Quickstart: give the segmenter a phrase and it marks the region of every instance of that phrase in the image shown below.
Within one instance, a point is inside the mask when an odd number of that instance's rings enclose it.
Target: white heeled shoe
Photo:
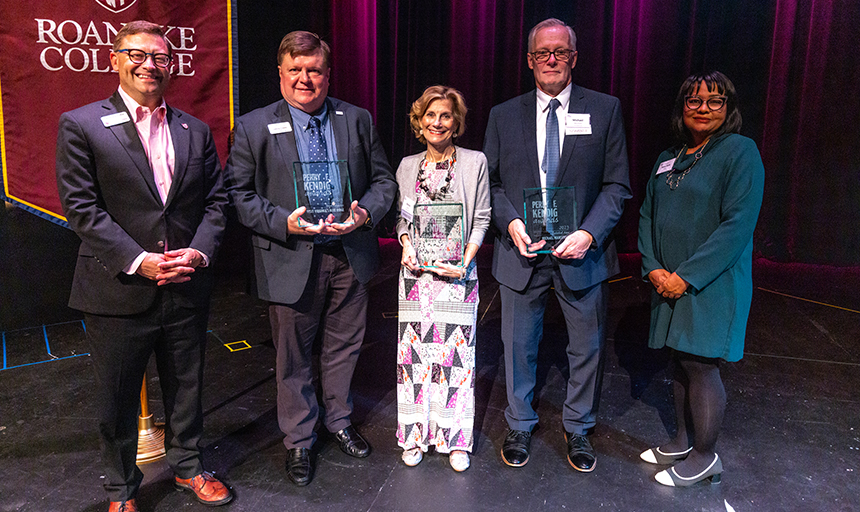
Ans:
[[[665,465],[666,464],[672,464],[680,460],[683,460],[689,454],[692,449],[692,447],[680,452],[663,452],[659,447],[651,448],[641,453],[640,458],[644,461],[653,464]]]
[[[715,457],[710,465],[698,474],[690,477],[682,477],[676,472],[674,467],[661,471],[655,475],[655,480],[662,485],[673,487],[687,487],[706,479],[712,484],[719,484],[721,480],[722,464],[717,453]]]

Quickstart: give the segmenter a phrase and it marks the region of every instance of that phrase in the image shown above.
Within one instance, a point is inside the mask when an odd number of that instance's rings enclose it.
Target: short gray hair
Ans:
[[[571,46],[571,50],[576,51],[576,36],[574,30],[568,25],[562,21],[556,18],[549,18],[534,26],[529,33],[528,38],[528,52],[530,53],[534,51],[534,46],[536,35],[539,31],[545,28],[557,26],[563,27],[568,30]]]

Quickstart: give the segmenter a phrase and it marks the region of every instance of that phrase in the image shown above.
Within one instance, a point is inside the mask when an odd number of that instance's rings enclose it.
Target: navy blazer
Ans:
[[[252,230],[253,261],[252,293],[261,299],[291,305],[300,298],[309,277],[313,248],[313,237],[287,234],[287,218],[296,208],[293,163],[300,160],[288,103],[283,99],[239,117],[235,126],[235,139],[225,170],[228,192],[242,224]],[[397,186],[387,159],[368,111],[331,97],[326,99],[334,133],[338,159],[347,160],[353,200],[368,211],[374,223],[381,221],[388,211],[396,195]],[[373,276],[379,264],[378,240],[374,230],[359,228],[341,238],[351,268],[359,281],[366,284]],[[291,130],[272,134],[268,125],[289,122]]]
[[[565,135],[556,186],[575,186],[577,218],[580,228],[594,236],[595,243],[582,260],[558,259],[561,273],[567,286],[574,290],[586,289],[616,274],[619,270],[614,240],[611,233],[622,213],[625,199],[631,198],[626,141],[619,99],[587,89],[572,84],[568,113],[590,113],[592,135]],[[540,164],[538,160],[536,132],[536,90],[494,106],[490,114],[483,149],[488,161],[492,201],[492,219],[499,232],[495,241],[492,272],[497,281],[517,291],[524,290],[528,283],[536,261],[521,256],[509,236],[507,228],[512,219],[523,219],[523,188],[540,187]]]
[[[131,120],[107,127],[101,122],[104,116],[124,112],[134,119],[117,92],[108,99],[90,104],[61,115],[56,149],[56,174],[61,203],[69,224],[82,240],[79,251],[69,304],[73,308],[92,314],[117,315],[135,314],[146,310],[156,298],[156,282],[137,275],[128,275],[123,272],[142,251],[157,253],[167,250],[192,247],[212,258],[216,255],[226,223],[225,212],[228,201],[223,185],[220,164],[210,129],[206,124],[186,113],[168,106],[166,116],[175,152],[174,176],[166,203],[162,203],[140,138]],[[179,301],[188,306],[207,307],[212,280],[209,269],[197,267],[189,282],[168,285]]]

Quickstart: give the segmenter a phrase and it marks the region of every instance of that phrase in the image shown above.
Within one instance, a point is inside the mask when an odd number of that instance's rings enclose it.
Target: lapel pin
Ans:
[[[188,129],[188,125],[185,123],[181,123],[181,125],[183,128],[187,130]]]

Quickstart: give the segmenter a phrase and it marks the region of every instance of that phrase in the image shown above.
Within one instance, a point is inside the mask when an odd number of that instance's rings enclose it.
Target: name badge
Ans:
[[[268,129],[271,135],[275,135],[277,134],[291,132],[292,128],[290,122],[282,122],[276,123],[268,124]]]
[[[415,200],[411,198],[404,198],[402,205],[401,212],[401,217],[409,223],[413,222],[413,213],[415,204]]]
[[[125,123],[131,121],[128,113],[124,111],[101,117],[101,120],[105,128]]]
[[[572,113],[567,113],[565,120],[565,135],[591,135],[592,133],[590,118],[590,114]]]
[[[337,110],[335,110],[335,114],[339,116],[343,116],[345,114],[341,111]]]
[[[677,158],[673,158],[663,162],[659,166],[656,175],[671,171]]]

